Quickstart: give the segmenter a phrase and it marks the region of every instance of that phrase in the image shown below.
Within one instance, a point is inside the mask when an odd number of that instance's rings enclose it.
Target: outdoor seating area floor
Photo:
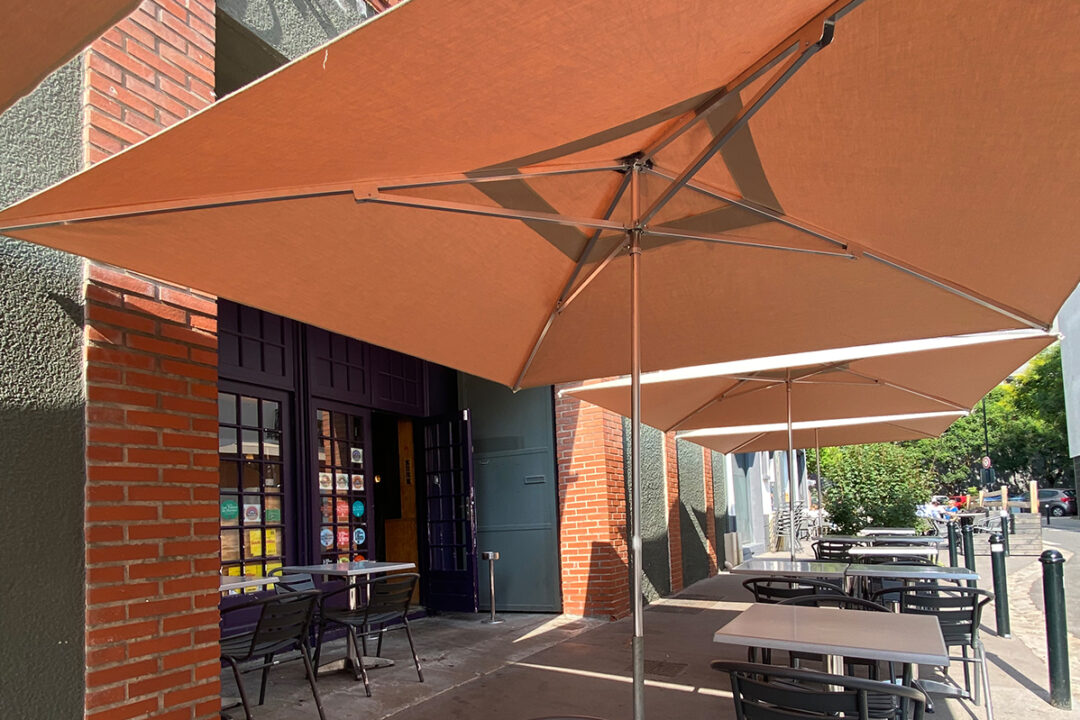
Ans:
[[[418,683],[403,633],[388,633],[383,654],[398,661],[395,667],[371,671],[373,698],[365,697],[363,684],[353,680],[350,673],[325,671],[318,683],[329,720],[349,718],[408,720],[523,720],[553,714],[591,715],[608,720],[631,718],[631,668],[629,619],[613,622],[556,615],[507,613],[504,625],[481,625],[479,615],[446,614],[417,621],[413,625],[426,683]],[[650,604],[646,612],[646,717],[683,720],[735,718],[727,678],[708,667],[713,659],[746,660],[741,648],[712,643],[712,633],[750,605],[753,597],[741,587],[742,577],[724,573],[694,584],[679,595]],[[1031,637],[1022,642],[1016,633],[1017,616],[1029,612],[1023,600],[1013,602],[1014,638],[1002,639],[994,635],[992,607],[984,617],[984,638],[989,660],[996,717],[1073,717],[1072,713],[1053,709],[1046,701],[1046,664],[1031,649]],[[254,710],[256,720],[295,720],[318,716],[300,664],[290,663],[273,671],[265,705]],[[985,718],[985,708],[954,700],[938,701],[934,717],[943,719]],[[1030,563],[1034,558],[1010,558],[1010,575]],[[249,675],[248,692],[257,697],[258,673]],[[223,695],[235,694],[229,677],[223,672]],[[963,677],[958,663],[953,677]],[[925,667],[922,676],[935,677]]]

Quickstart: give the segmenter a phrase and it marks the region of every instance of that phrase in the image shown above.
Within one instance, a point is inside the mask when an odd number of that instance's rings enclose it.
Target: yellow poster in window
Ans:
[[[278,531],[275,529],[266,529],[265,550],[265,554],[268,556],[275,556],[279,554],[278,545]]]
[[[258,557],[263,556],[262,541],[262,530],[249,530],[249,557]]]

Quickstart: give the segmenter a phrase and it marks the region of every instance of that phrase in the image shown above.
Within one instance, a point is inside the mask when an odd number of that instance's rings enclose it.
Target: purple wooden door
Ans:
[[[477,558],[475,524],[475,506],[472,472],[472,449],[468,409],[458,414],[425,420],[423,426],[424,448],[425,500],[427,530],[426,605],[431,609],[477,612]]]

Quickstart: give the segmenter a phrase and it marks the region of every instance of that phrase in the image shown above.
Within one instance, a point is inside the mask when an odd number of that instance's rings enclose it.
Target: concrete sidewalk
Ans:
[[[413,625],[427,681],[418,684],[402,632],[389,635],[383,655],[400,660],[395,667],[371,672],[373,698],[366,698],[362,686],[345,673],[330,673],[319,680],[328,718],[391,718],[395,720],[523,720],[557,714],[590,715],[611,720],[631,717],[629,619],[608,623],[557,616],[508,615],[506,625],[483,626],[476,615],[432,617]],[[647,717],[684,720],[735,718],[727,679],[708,668],[711,659],[746,659],[742,650],[712,643],[712,633],[748,606],[752,598],[741,586],[742,577],[724,574],[696,583],[678,596],[649,605],[646,620]],[[993,606],[986,608],[983,637],[988,653],[996,716],[1000,719],[1074,717],[1078,714],[1052,709],[1047,702],[1047,675],[1042,615],[1030,600],[1031,583],[1039,581],[1037,558],[1016,558],[1009,561],[1013,639],[1000,638],[995,635]],[[256,718],[272,720],[317,717],[299,663],[275,669],[266,706],[255,711]],[[935,718],[985,718],[985,709],[955,700],[938,701]],[[984,587],[991,588],[988,558],[978,558]],[[1080,679],[1080,647],[1074,653],[1074,677]],[[252,674],[249,687],[257,694],[257,674]],[[952,676],[963,678],[958,663]]]

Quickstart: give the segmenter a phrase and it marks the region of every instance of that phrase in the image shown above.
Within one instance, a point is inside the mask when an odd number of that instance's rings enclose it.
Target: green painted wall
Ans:
[[[650,601],[671,594],[670,573],[670,560],[663,446],[663,432],[643,425],[641,443],[642,515],[641,519],[642,555],[644,573],[643,592]],[[630,420],[623,417],[624,471],[629,485],[631,437]],[[627,506],[629,509],[629,498],[627,494]]]
[[[713,519],[708,517],[706,500],[703,451],[701,446],[679,439],[676,446],[678,461],[680,533],[683,565],[683,584],[685,588],[693,583],[708,577],[709,564],[707,530],[707,523]]]
[[[84,702],[84,566],[83,511],[85,477],[84,390],[82,367],[83,271],[82,259],[0,236],[0,494],[3,498],[0,543],[5,558],[0,586],[0,637],[6,652],[0,662],[0,714],[5,718],[82,718]],[[81,134],[82,66],[78,57],[44,81],[43,85],[0,116],[0,207],[8,205],[79,170],[82,156]]]

